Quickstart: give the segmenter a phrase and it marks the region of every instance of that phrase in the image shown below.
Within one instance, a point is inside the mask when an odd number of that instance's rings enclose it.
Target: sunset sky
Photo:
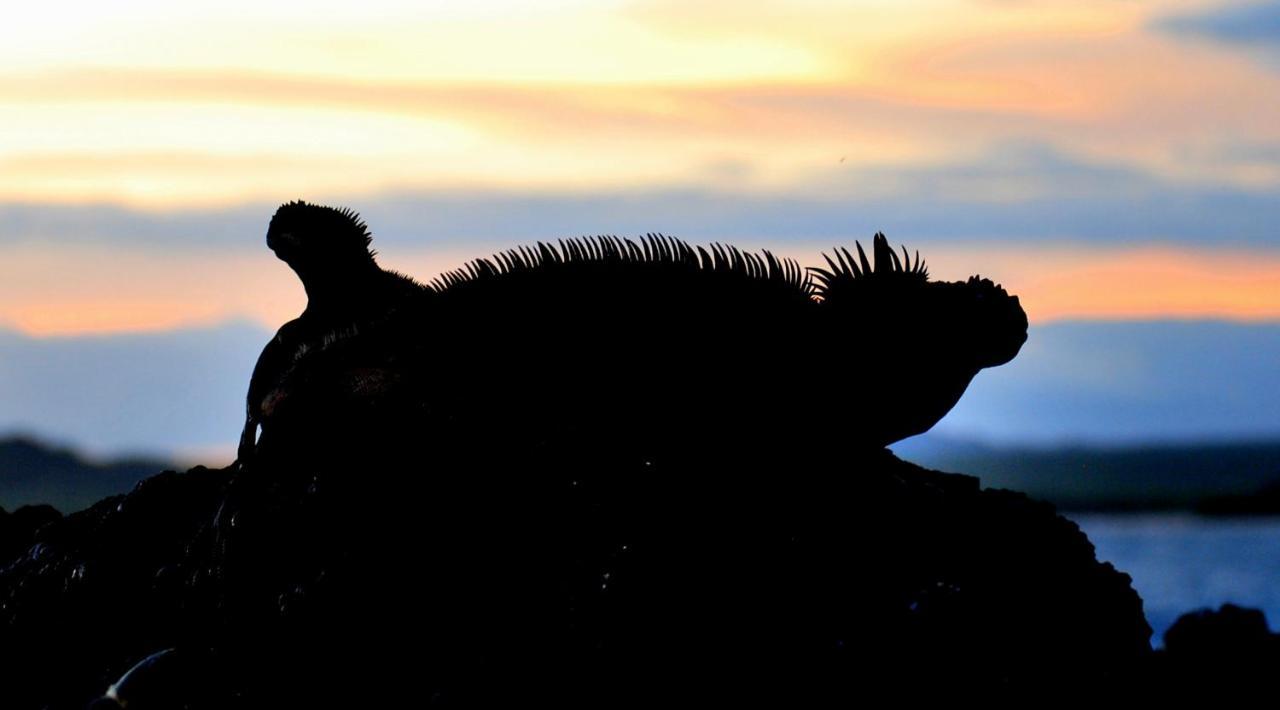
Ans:
[[[1035,328],[1078,322],[1226,320],[1269,329],[1280,320],[1280,3],[1128,0],[928,0],[709,2],[567,0],[470,2],[200,0],[193,2],[31,2],[8,9],[0,37],[0,328],[27,343],[174,333],[241,322],[269,331],[301,310],[305,298],[295,278],[262,244],[267,221],[278,203],[297,198],[355,208],[366,217],[386,265],[422,278],[515,243],[585,234],[655,232],[769,248],[814,266],[822,250],[882,231],[923,254],[937,278],[990,275],[1021,296]],[[1263,430],[1280,433],[1280,410],[1241,413],[1265,418]],[[5,410],[0,428],[26,426],[21,414]]]

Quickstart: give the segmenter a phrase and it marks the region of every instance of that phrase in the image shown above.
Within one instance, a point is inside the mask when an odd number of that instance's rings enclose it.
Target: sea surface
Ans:
[[[1111,562],[1118,569],[1130,575],[1143,601],[1147,619],[1153,628],[1152,644],[1161,647],[1163,634],[1182,613],[1206,607],[1215,609],[1227,602],[1263,610],[1273,631],[1280,627],[1280,517],[1202,517],[1189,514],[1064,514],[1078,523],[1096,547],[1098,560]]]

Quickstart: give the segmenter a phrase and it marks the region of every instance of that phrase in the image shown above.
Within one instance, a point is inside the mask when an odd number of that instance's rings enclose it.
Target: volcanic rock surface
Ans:
[[[134,490],[40,527],[31,546],[0,570],[0,616],[7,708],[83,708],[141,659],[170,648],[143,681],[120,685],[137,697],[128,707],[254,707],[415,702],[455,707],[518,699],[573,705],[648,704],[680,699],[858,700],[885,691],[910,699],[969,693],[1029,699],[1051,690],[1073,696],[1118,685],[1150,658],[1149,629],[1128,577],[1097,561],[1086,536],[1049,506],[1009,491],[980,489],[977,479],[924,470],[883,451],[846,461],[827,454],[760,454],[731,461],[608,461],[588,448],[511,452],[426,457],[410,468],[402,455],[357,457],[322,468],[197,469],[154,476]]]

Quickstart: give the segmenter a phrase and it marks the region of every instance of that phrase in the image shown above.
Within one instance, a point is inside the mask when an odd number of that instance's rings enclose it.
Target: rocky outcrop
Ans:
[[[847,460],[820,454],[756,454],[719,467],[707,462],[609,461],[576,448],[423,459],[416,471],[386,469],[386,459],[366,468],[218,470],[200,468],[148,478],[133,491],[41,528],[34,545],[0,570],[0,645],[7,676],[5,707],[82,708],[140,660],[154,656],[120,691],[159,696],[179,692],[191,708],[405,703],[472,706],[517,698],[566,705],[631,705],[693,699],[857,700],[883,690],[906,698],[981,693],[986,697],[1033,698],[1050,691],[1070,696],[1115,687],[1150,657],[1149,630],[1128,577],[1097,561],[1086,536],[1047,505],[1009,491],[981,490],[976,479],[924,470],[883,452]]]
[[[820,271],[722,246],[702,250],[666,237],[585,239],[506,252],[449,275],[411,308],[383,298],[375,281],[347,279],[347,266],[375,269],[366,229],[353,214],[298,204],[268,230],[268,243],[297,270],[325,323],[269,347],[253,381],[238,468],[161,474],[120,496],[39,528],[33,546],[0,570],[0,661],[10,673],[5,707],[262,707],[544,704],[565,707],[773,701],[799,707],[891,696],[905,701],[966,696],[1027,703],[1118,689],[1148,662],[1150,631],[1128,577],[1097,561],[1086,536],[1046,504],[899,461],[882,446],[927,429],[954,405],[977,372],[1013,359],[1026,338],[1027,320],[1018,299],[990,280],[930,283],[919,259],[898,258],[882,234],[872,243],[876,262],[843,249]],[[818,371],[830,375],[825,387],[802,391],[788,379]]]
[[[1182,615],[1164,635],[1164,647],[1153,658],[1145,680],[1152,700],[1185,703],[1188,698],[1202,699],[1217,705],[1252,704],[1273,693],[1275,668],[1280,661],[1280,634],[1272,633],[1262,611],[1225,603],[1218,610],[1202,609]]]
[[[23,553],[32,545],[39,530],[46,525],[58,520],[63,516],[50,505],[27,505],[10,512],[0,508],[0,560],[9,560]]]

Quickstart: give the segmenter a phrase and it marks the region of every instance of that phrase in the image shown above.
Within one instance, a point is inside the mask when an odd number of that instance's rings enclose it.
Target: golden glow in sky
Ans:
[[[306,297],[291,271],[267,252],[173,255],[117,254],[101,249],[26,248],[13,250],[0,267],[0,281],[12,296],[0,301],[0,320],[34,336],[162,330],[176,327],[212,325],[233,318],[247,317],[271,328],[293,318],[306,306]],[[1262,257],[1242,252],[1219,254],[1161,248],[1113,249],[1087,253],[1057,247],[1011,250],[1006,246],[980,246],[961,249],[931,249],[926,256],[934,279],[963,280],[974,273],[994,277],[1016,293],[1036,324],[1065,319],[1229,318],[1248,321],[1280,321],[1280,254]],[[400,250],[381,256],[381,264],[426,281],[485,252],[456,249]],[[788,248],[785,253],[808,265],[821,265],[819,252],[830,248],[815,244]],[[51,272],[63,272],[66,283],[53,294],[41,288]],[[116,265],[104,271],[103,263]]]
[[[19,5],[0,31],[0,198],[63,201],[102,199],[148,205],[230,203],[267,190],[361,193],[388,188],[499,184],[540,188],[714,181],[706,166],[731,159],[743,163],[766,186],[799,179],[843,156],[849,168],[908,160],[941,160],[999,139],[1039,140],[1190,179],[1206,170],[1229,179],[1275,182],[1280,176],[1239,164],[1211,165],[1194,157],[1221,140],[1280,140],[1280,76],[1236,53],[1216,51],[1149,30],[1149,21],[1186,3],[1043,2],[1007,3],[985,1],[681,3],[649,2],[450,3],[370,2],[43,3]]]
[[[1170,193],[1280,193],[1280,72],[1252,48],[1230,47],[1161,30],[1165,18],[1220,8],[1219,3],[1177,0],[1000,2],[995,0],[699,2],[594,0],[457,2],[203,0],[196,2],[52,2],[16,4],[0,26],[0,206],[109,205],[141,209],[140,214],[272,204],[302,196],[354,205],[379,195],[498,190],[571,195],[673,189],[852,198],[963,199],[995,209],[1035,199],[1080,202],[1114,197],[1130,173]],[[245,248],[217,254],[167,250],[164,241],[86,246],[57,234],[0,234],[0,325],[40,334],[156,329],[246,315],[271,326],[296,312],[301,300],[292,277],[261,246],[260,232],[245,235]],[[1011,239],[1007,245],[936,250],[928,259],[996,273],[1030,305],[1035,319],[1151,317],[1280,318],[1280,255],[1254,237],[1225,254],[1157,231],[1132,234],[1143,243],[1082,253],[1067,246]],[[1007,144],[1040,146],[1097,170],[1069,170],[1049,160],[994,175],[953,166],[985,166]],[[400,256],[422,277],[488,250],[452,243],[423,246]],[[811,263],[829,235],[812,234],[778,247]],[[74,287],[52,289],[36,277],[44,268],[74,273]],[[1063,226],[1064,245],[1090,239]],[[1230,230],[1207,238],[1244,239]]]

